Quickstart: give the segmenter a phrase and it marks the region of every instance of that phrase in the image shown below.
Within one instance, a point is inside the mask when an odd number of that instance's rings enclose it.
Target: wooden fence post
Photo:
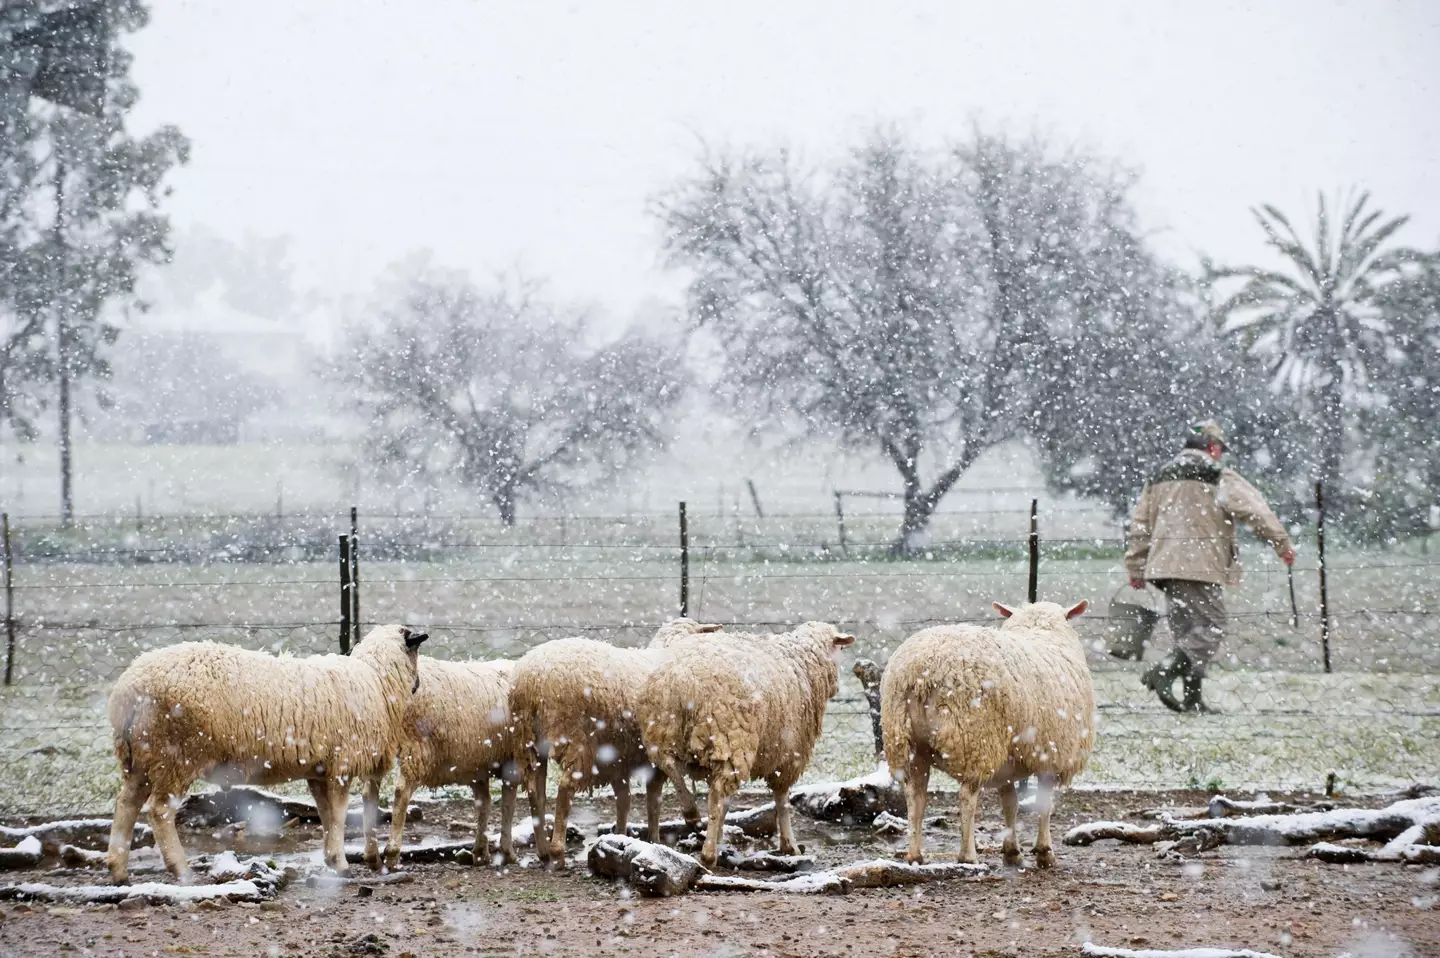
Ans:
[[[842,554],[848,556],[848,549],[846,539],[846,531],[842,500],[843,496],[841,491],[834,491],[835,510],[837,519],[839,548]]]
[[[1315,486],[1315,501],[1317,512],[1317,559],[1319,578],[1322,656],[1324,673],[1331,673],[1331,653],[1330,646],[1331,624],[1328,603],[1327,574],[1325,552],[1325,513],[1322,481],[1317,480]]]
[[[350,546],[349,550],[351,603],[350,625],[352,646],[359,643],[361,637],[360,588],[358,530],[358,507],[352,506],[350,512]]]
[[[0,536],[3,540],[6,644],[7,651],[4,678],[4,686],[12,685],[15,648],[15,625],[13,591],[13,554],[8,513],[0,514]]]
[[[764,515],[756,487],[752,479],[747,478],[746,482],[755,512],[758,518],[763,519]]]
[[[680,501],[678,510],[680,542],[680,616],[685,617],[689,615],[688,601],[689,597],[689,558],[687,509],[686,502]]]
[[[351,569],[350,548],[350,537],[342,534],[339,538],[340,609],[340,627],[339,634],[341,654],[348,655],[350,650],[351,614],[350,573]]]
[[[1030,510],[1029,531],[1029,563],[1027,593],[1027,602],[1032,603],[1038,602],[1039,535],[1038,526],[1038,499],[1032,499]]]

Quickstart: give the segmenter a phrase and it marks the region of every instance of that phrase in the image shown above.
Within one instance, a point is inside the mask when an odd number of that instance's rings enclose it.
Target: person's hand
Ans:
[[[1132,589],[1141,590],[1145,589],[1146,585],[1145,580],[1141,577],[1130,576],[1129,583]],[[1292,562],[1293,560],[1293,553],[1292,555]]]
[[[1293,548],[1287,548],[1284,552],[1280,553],[1279,558],[1285,565],[1290,566],[1294,564],[1296,558],[1296,554]]]

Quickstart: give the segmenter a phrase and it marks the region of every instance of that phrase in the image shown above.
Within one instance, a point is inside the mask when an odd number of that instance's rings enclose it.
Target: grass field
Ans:
[[[1136,663],[1119,663],[1105,655],[1107,599],[1121,581],[1116,557],[1092,557],[1043,560],[1041,597],[1094,600],[1094,613],[1079,620],[1090,651],[1100,705],[1101,739],[1087,781],[1119,786],[1319,787],[1329,771],[1355,786],[1372,787],[1434,776],[1440,765],[1440,620],[1440,577],[1422,554],[1345,552],[1331,559],[1333,674],[1322,674],[1313,568],[1296,574],[1302,622],[1291,629],[1285,576],[1271,557],[1247,552],[1248,581],[1229,595],[1233,626],[1211,694],[1226,713],[1218,717],[1174,716],[1141,691]],[[300,654],[335,650],[338,595],[331,563],[160,565],[84,565],[43,563],[17,567],[17,602],[21,617],[14,686],[0,694],[0,814],[100,812],[113,800],[114,776],[103,712],[109,684],[141,650],[198,637]],[[678,571],[674,548],[484,547],[444,563],[367,563],[362,566],[362,616],[367,622],[400,620],[430,625],[429,654],[450,658],[513,656],[544,639],[580,633],[636,644],[677,607]],[[883,661],[903,637],[928,622],[990,617],[990,600],[1022,600],[1026,568],[1019,554],[997,547],[973,558],[849,561],[724,544],[701,525],[691,572],[691,613],[699,618],[769,628],[814,617],[840,622],[860,636],[853,653]],[[873,759],[870,721],[847,661],[809,779],[842,777],[869,769]]]

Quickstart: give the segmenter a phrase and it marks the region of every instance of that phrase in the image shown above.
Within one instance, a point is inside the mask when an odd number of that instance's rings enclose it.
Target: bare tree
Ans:
[[[587,346],[584,319],[544,303],[533,284],[482,291],[462,277],[431,273],[412,277],[397,302],[379,308],[371,320],[348,327],[342,361],[332,366],[332,374],[347,386],[350,406],[368,422],[368,447],[377,462],[422,476],[449,477],[489,498],[506,525],[514,524],[518,503],[543,492],[587,487],[628,467],[638,456],[666,445],[665,419],[684,391],[679,350],[633,331],[598,349]]]
[[[905,509],[896,550],[916,549],[939,502],[987,448],[1023,433],[1031,423],[1038,382],[1035,371],[1058,332],[1078,326],[1086,300],[1124,290],[1124,260],[1108,253],[1119,245],[1137,249],[1121,179],[1082,157],[1055,157],[1039,142],[1015,143],[977,131],[969,142],[942,157],[928,158],[896,136],[879,134],[832,169],[802,171],[786,152],[707,160],[701,174],[658,201],[671,264],[691,270],[690,309],[694,322],[713,331],[727,359],[721,389],[764,422],[829,436],[881,453],[899,472]]]

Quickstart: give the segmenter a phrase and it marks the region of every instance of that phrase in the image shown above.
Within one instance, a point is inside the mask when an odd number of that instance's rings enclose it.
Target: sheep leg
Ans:
[[[907,855],[907,863],[920,864],[924,862],[923,845],[923,822],[928,796],[928,782],[931,768],[928,755],[918,754],[912,756],[904,771],[904,782],[906,793],[909,828]]]
[[[188,863],[176,828],[175,815],[178,796],[157,789],[152,794],[150,818],[155,844],[159,849],[167,870],[178,879],[185,881],[189,879]]]
[[[1002,853],[1004,864],[1010,867],[1018,867],[1021,863],[1021,856],[1017,822],[1018,814],[1018,795],[1013,781],[1006,781],[997,786],[1005,823],[1005,829],[1002,846]]]
[[[324,863],[339,875],[344,875],[349,871],[344,852],[344,843],[349,794],[347,781],[330,780],[323,783],[329,802],[331,822],[324,835]]]
[[[661,843],[660,826],[661,804],[665,777],[656,769],[652,767],[652,774],[646,784],[646,800],[647,840],[653,843]]]
[[[978,854],[976,849],[974,832],[980,788],[978,784],[964,782],[961,786],[960,806],[962,845],[958,858],[961,863],[978,863]]]
[[[558,785],[552,831],[550,838],[550,857],[554,866],[562,869],[566,867],[565,849],[566,825],[571,806],[574,789],[568,776]]]
[[[143,773],[133,772],[127,774],[117,797],[109,844],[107,859],[112,881],[118,885],[128,884],[128,860],[131,848],[134,826],[142,808],[151,791],[150,783]]]
[[[509,864],[515,861],[512,833],[517,795],[517,784],[508,777],[502,778],[500,842],[500,856],[502,864]]]
[[[380,778],[366,779],[363,793],[362,816],[362,824],[364,835],[364,861],[372,870],[379,871],[382,865],[378,840],[379,796]],[[400,805],[392,809],[392,823],[397,818],[403,822],[405,815],[405,805]]]
[[[630,782],[627,776],[620,774],[613,784],[613,789],[616,806],[616,823],[614,834],[623,836],[628,834],[628,824],[631,802]]]
[[[541,757],[536,765],[531,767],[527,776],[527,790],[530,807],[534,838],[537,855],[542,862],[548,859],[550,847],[550,837],[545,825],[546,783],[548,759]]]
[[[726,803],[729,793],[726,789],[727,784],[732,791],[736,786],[733,774],[721,773],[710,776],[708,795],[708,812],[707,835],[700,854],[701,863],[707,867],[713,867],[717,859],[719,845],[722,837],[726,808]],[[722,783],[721,779],[730,779],[729,783]],[[777,807],[777,821],[780,813]]]
[[[478,866],[489,862],[490,852],[487,834],[488,822],[490,815],[492,799],[489,780],[488,775],[471,785],[473,799],[477,815],[476,833],[472,850],[473,863]]]
[[[686,781],[683,771],[677,763],[662,759],[659,767],[664,777],[669,779],[674,786],[682,811],[682,816],[687,825],[693,829],[698,827],[701,817],[694,793]]]
[[[414,787],[402,772],[397,784],[392,804],[392,818],[389,835],[384,852],[384,863],[392,869],[398,865],[402,846],[405,818],[404,809],[408,808],[409,801],[414,791]],[[317,799],[317,805],[321,804]]]
[[[799,853],[793,835],[791,817],[791,808],[788,796],[789,786],[777,787],[772,792],[775,806],[776,828],[779,841],[779,855],[794,855]]]
[[[1035,807],[1038,819],[1037,832],[1034,848],[1037,868],[1050,868],[1055,865],[1056,859],[1052,849],[1050,826],[1050,820],[1053,803],[1053,797],[1056,781],[1053,775],[1038,776]]]

